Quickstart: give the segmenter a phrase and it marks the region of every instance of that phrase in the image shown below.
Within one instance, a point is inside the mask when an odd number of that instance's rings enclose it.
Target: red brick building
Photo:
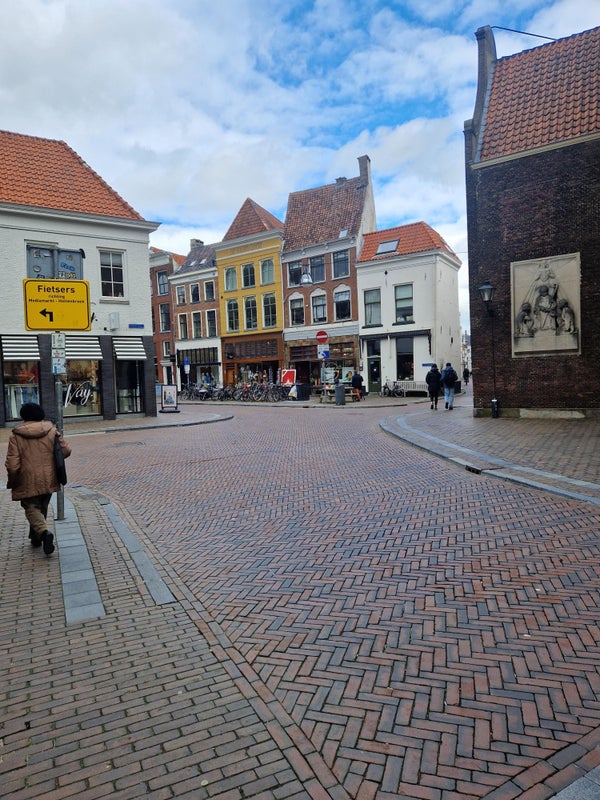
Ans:
[[[522,416],[546,414],[600,416],[600,118],[600,27],[497,60],[492,30],[487,27],[477,30],[479,49],[478,85],[473,119],[465,122],[465,141],[474,406],[476,415],[490,413],[493,398],[498,401],[500,415]],[[491,304],[485,305],[478,290],[487,283],[496,289]]]

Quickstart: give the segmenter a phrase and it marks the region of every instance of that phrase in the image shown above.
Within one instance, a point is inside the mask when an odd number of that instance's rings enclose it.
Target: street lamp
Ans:
[[[491,403],[492,417],[497,418],[499,414],[498,405],[498,401],[496,397],[496,377],[495,354],[494,316],[494,311],[492,304],[495,291],[495,287],[488,282],[477,288],[482,301],[485,305],[487,313],[490,318],[491,336],[492,378],[493,376],[493,397]]]
[[[300,282],[302,286],[312,285],[313,283],[312,277],[309,270],[310,269],[306,265],[301,275]]]

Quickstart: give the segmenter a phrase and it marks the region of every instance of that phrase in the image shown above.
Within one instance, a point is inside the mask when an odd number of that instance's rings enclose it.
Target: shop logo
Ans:
[[[80,383],[71,383],[67,385],[65,396],[64,405],[66,407],[70,403],[77,406],[86,406],[93,392],[93,387],[89,381],[84,381]]]

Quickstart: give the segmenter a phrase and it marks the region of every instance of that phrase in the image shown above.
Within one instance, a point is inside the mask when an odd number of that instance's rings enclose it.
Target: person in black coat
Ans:
[[[438,369],[437,364],[432,364],[431,368],[427,374],[425,379],[428,387],[428,390],[431,403],[431,409],[437,409],[439,396],[441,388],[441,374]]]

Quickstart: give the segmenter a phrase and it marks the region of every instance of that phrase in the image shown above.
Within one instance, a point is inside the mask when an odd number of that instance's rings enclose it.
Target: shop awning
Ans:
[[[147,356],[144,348],[142,339],[139,337],[113,337],[113,344],[116,360],[146,360]]]
[[[83,336],[67,335],[65,344],[66,358],[76,360],[102,360],[102,354],[98,337],[90,336]]]
[[[2,353],[4,361],[40,360],[39,346],[37,336],[33,335],[7,335],[1,337],[2,341]]]

